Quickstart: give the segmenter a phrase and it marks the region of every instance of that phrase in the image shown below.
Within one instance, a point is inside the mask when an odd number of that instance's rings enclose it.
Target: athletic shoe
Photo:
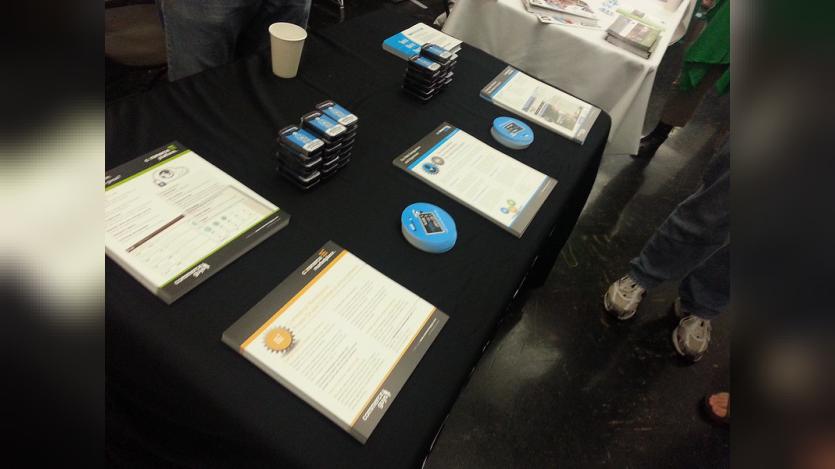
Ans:
[[[710,320],[703,319],[693,315],[688,315],[680,320],[679,324],[673,332],[672,337],[673,344],[677,352],[682,356],[694,362],[699,361],[707,351],[711,336],[711,332],[712,328]]]
[[[646,290],[642,287],[629,275],[626,275],[612,284],[604,295],[604,308],[609,312],[616,316],[619,320],[627,320],[634,316]]]

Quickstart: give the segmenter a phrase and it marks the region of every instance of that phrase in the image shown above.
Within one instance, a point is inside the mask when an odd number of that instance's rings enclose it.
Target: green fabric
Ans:
[[[685,53],[685,61],[679,83],[681,90],[689,90],[697,87],[707,73],[709,69],[717,65],[729,65],[730,61],[730,0],[718,0],[715,6],[707,14],[708,23],[701,35]],[[721,78],[715,84],[717,90],[721,95],[728,91],[730,83],[730,67],[728,66]]]

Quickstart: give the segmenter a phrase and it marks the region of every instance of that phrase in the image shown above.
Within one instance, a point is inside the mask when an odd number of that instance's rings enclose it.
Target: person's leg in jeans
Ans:
[[[730,157],[729,146],[727,143],[711,161],[703,177],[703,184],[697,191],[678,205],[645,245],[640,254],[630,262],[630,276],[634,279],[645,289],[650,289],[665,281],[681,278],[696,269],[729,241],[730,211],[729,193],[730,181]]]
[[[730,281],[729,277],[730,265],[730,244],[726,244],[716,251],[703,263],[691,272],[684,278],[679,287],[680,303],[680,308],[683,312],[691,314],[703,319],[711,320],[727,309],[730,298]]]
[[[726,244],[714,253],[703,263],[685,277],[678,288],[680,296],[676,303],[676,313],[681,319],[672,336],[673,344],[678,354],[697,362],[707,350],[712,330],[710,321],[726,309],[729,303],[730,289],[729,271],[730,263],[730,244]]]
[[[727,143],[710,162],[703,178],[703,184],[695,193],[679,204],[644,246],[639,256],[630,261],[630,273],[612,284],[604,296],[604,307],[621,319],[628,319],[634,315],[645,292],[665,281],[683,278],[680,288],[682,314],[686,316],[674,333],[674,344],[680,353],[694,360],[701,358],[710,340],[710,319],[726,307],[729,299],[730,151]]]
[[[166,35],[169,80],[173,81],[234,60],[236,47],[241,31],[256,13],[259,0],[158,0]]]

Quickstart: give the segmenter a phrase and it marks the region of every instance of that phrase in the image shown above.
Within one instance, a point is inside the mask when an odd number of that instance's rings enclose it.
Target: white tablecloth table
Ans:
[[[673,11],[665,9],[664,4],[657,0],[621,0],[620,7],[630,9],[636,8],[663,22],[665,27],[658,46],[648,60],[607,43],[605,30],[543,23],[526,10],[521,0],[458,0],[443,28],[444,32],[484,51],[533,76],[599,107],[610,115],[613,122],[605,154],[633,154],[637,152],[650,95],[658,66],[668,46],[683,36],[697,0],[685,0]],[[599,0],[586,0],[596,10],[603,3]],[[601,24],[609,25],[604,14],[598,13]]]

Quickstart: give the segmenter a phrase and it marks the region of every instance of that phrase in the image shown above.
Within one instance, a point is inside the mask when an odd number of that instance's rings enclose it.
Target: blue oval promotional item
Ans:
[[[407,241],[416,248],[426,252],[435,253],[443,253],[449,251],[454,246],[457,239],[457,231],[454,220],[448,213],[439,207],[428,203],[414,203],[405,208],[401,215],[402,232]]]
[[[534,135],[532,129],[526,124],[520,120],[509,117],[499,117],[493,120],[493,125],[491,129],[491,135],[501,144],[509,148],[518,150],[527,148],[534,141]]]

